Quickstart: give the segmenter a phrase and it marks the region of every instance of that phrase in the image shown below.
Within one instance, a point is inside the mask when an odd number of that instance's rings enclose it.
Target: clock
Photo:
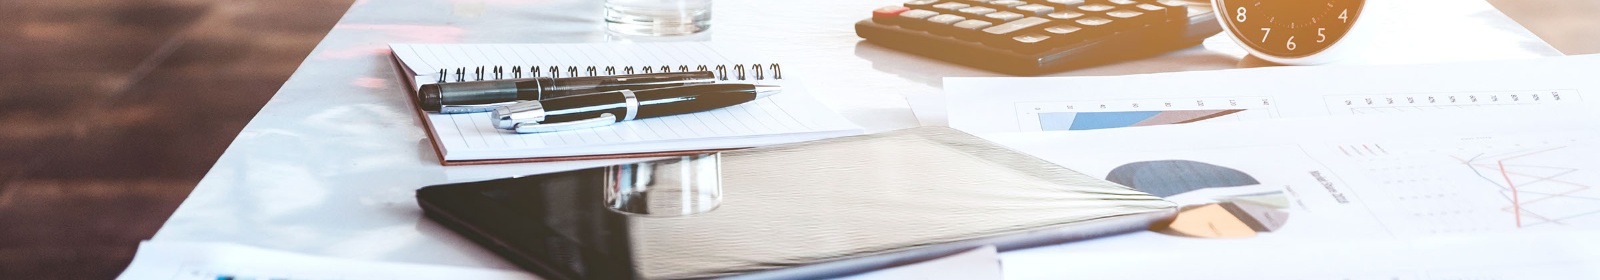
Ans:
[[[1264,60],[1285,64],[1319,64],[1338,60],[1350,53],[1360,43],[1364,26],[1360,19],[1367,0],[1214,0],[1213,4],[1219,21],[1229,36],[1253,55]]]

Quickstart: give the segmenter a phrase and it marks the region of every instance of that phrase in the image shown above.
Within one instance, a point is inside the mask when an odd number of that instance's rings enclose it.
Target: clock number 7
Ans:
[[[1262,31],[1264,31],[1263,37],[1261,40],[1262,44],[1263,43],[1266,41],[1270,34],[1271,28],[1261,28]]]

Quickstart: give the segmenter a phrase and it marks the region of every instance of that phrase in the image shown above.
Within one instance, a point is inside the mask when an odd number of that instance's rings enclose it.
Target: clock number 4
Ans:
[[[1348,16],[1347,18],[1348,9],[1344,9],[1346,10],[1342,10],[1341,14],[1339,15],[1339,19],[1343,20],[1342,21],[1342,23],[1348,23]]]

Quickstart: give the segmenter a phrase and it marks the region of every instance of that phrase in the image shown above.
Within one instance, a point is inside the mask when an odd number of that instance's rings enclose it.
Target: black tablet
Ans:
[[[428,216],[531,271],[552,279],[822,278],[848,275],[932,258],[983,245],[994,245],[1001,251],[1063,242],[1141,229],[1173,213],[1174,205],[1153,196],[1017,153],[955,130],[929,127],[875,134],[488,181],[429,186],[418,191],[418,201]]]

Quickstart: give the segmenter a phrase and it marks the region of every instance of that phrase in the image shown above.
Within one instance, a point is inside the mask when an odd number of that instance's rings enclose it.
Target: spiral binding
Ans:
[[[772,79],[782,79],[782,71],[779,63],[771,63],[764,67],[760,64],[733,64],[731,68],[725,64],[721,64],[712,66],[700,65],[694,67],[692,71],[710,71],[715,72],[717,79],[725,81],[730,80],[763,80],[767,79],[767,72],[771,71]],[[565,66],[565,71],[561,71],[563,66],[542,66],[534,65],[526,68],[519,66],[513,66],[509,68],[509,73],[512,79],[518,79],[523,78],[525,72],[531,78],[547,76],[553,78],[561,78],[563,73],[567,77],[579,77],[580,73],[578,66]],[[595,66],[586,66],[581,73],[587,76],[599,76],[603,72],[605,76],[660,73],[672,73],[674,69],[666,64],[657,67],[645,66],[623,66],[620,70],[615,66],[606,66],[602,68]],[[503,66],[478,66],[470,72],[467,67],[459,67],[454,70],[455,82],[469,82],[468,75],[473,75],[471,81],[483,81],[492,75],[493,79],[505,79],[508,70]],[[441,68],[438,73],[438,83],[446,83],[450,74],[449,68]],[[677,65],[676,72],[689,72],[691,68],[687,65]]]

